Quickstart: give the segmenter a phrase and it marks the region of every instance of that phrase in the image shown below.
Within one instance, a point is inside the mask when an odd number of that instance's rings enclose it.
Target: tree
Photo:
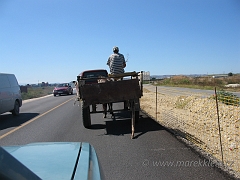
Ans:
[[[229,75],[227,76],[233,76],[233,73],[231,72],[227,74]]]

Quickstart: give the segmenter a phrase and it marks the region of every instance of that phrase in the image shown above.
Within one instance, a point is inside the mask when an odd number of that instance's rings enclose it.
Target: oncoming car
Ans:
[[[73,92],[73,89],[69,83],[62,83],[60,84],[59,84],[54,88],[53,93],[54,96],[59,95],[65,94],[67,95],[71,94],[72,96]]]

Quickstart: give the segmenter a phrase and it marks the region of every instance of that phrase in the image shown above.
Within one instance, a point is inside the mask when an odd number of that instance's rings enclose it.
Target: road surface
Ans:
[[[55,97],[51,96],[32,101],[24,102],[21,111],[20,117],[14,117],[9,113],[2,114],[0,117],[0,146],[17,145],[21,145],[29,143],[38,142],[88,142],[93,145],[97,153],[101,167],[104,179],[115,180],[165,180],[182,179],[187,180],[202,179],[209,180],[216,179],[220,180],[229,179],[208,161],[202,158],[188,147],[179,141],[163,127],[144,114],[140,113],[140,120],[136,127],[135,139],[131,140],[131,129],[130,112],[116,112],[116,120],[111,120],[110,115],[104,120],[102,114],[97,114],[91,115],[92,119],[92,129],[85,129],[82,124],[80,107],[77,105],[73,106],[75,95]],[[123,104],[115,104],[113,108],[119,108]]]

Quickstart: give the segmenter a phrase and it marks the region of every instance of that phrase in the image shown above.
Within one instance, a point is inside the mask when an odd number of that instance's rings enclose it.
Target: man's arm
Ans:
[[[122,54],[123,62],[123,68],[127,67],[126,66],[126,63],[125,58]]]
[[[123,64],[123,68],[127,67],[126,66],[126,62],[124,60]]]
[[[110,64],[110,58],[109,56],[107,63],[108,67]]]

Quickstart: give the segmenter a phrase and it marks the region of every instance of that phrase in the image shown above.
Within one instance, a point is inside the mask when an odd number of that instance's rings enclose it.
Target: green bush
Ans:
[[[229,92],[227,92],[223,90],[222,90],[218,92],[217,93],[217,99],[227,105],[231,105],[238,106],[240,105],[240,98],[233,94]]]
[[[178,80],[180,81],[177,83],[182,84],[188,84],[186,85],[191,84],[190,79],[185,78],[185,79]]]

